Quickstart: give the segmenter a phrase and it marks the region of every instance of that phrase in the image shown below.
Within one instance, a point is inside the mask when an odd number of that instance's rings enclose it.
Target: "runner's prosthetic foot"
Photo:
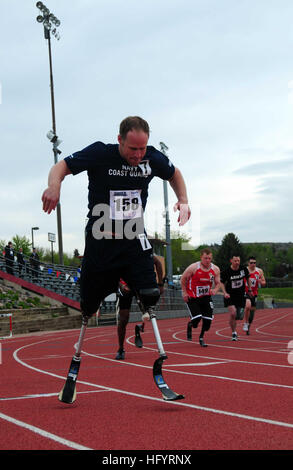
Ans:
[[[169,388],[164,379],[162,373],[162,365],[164,360],[168,358],[167,357],[165,354],[165,356],[161,356],[154,362],[153,369],[153,375],[155,383],[161,392],[164,400],[169,401],[179,400],[185,398],[184,395],[178,394]]]
[[[169,401],[177,400],[185,398],[184,396],[175,392],[169,388],[163,377],[162,372],[162,367],[163,361],[167,359],[167,356],[164,350],[159,331],[157,323],[155,314],[152,305],[155,305],[159,297],[159,289],[141,289],[139,292],[139,296],[141,303],[141,305],[145,312],[148,312],[150,320],[152,325],[160,356],[153,364],[153,375],[154,381],[156,385],[162,394],[164,400]]]
[[[82,326],[80,332],[79,338],[76,349],[76,353],[73,357],[70,366],[69,370],[65,384],[63,388],[59,394],[59,400],[65,403],[71,404],[75,401],[76,397],[76,382],[80,366],[81,359],[80,355],[82,347],[84,337],[86,329],[88,322],[88,318],[83,316],[82,322]]]

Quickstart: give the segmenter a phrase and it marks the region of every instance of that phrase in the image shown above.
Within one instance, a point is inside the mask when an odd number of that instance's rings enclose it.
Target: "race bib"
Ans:
[[[145,233],[138,235],[138,238],[141,244],[143,251],[147,250],[152,248],[152,247],[150,243],[145,234]]]
[[[138,218],[142,217],[142,211],[141,190],[110,190],[110,218],[116,220],[122,220]]]
[[[210,287],[208,286],[196,286],[196,296],[199,297],[209,295],[210,289]]]
[[[243,285],[243,280],[241,279],[239,280],[233,280],[231,284],[232,289],[239,288]]]

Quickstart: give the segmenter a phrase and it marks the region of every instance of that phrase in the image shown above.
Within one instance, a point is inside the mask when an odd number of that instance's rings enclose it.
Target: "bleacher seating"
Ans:
[[[63,266],[40,262],[39,269],[32,269],[29,258],[25,258],[25,264],[20,272],[18,263],[14,261],[11,267],[13,275],[24,280],[37,285],[46,289],[67,297],[73,300],[79,301],[80,294],[79,293],[79,278],[80,272],[79,268],[72,266]],[[4,255],[0,255],[0,270],[7,272]]]
[[[49,263],[40,262],[39,269],[37,270],[32,269],[28,259],[26,259],[26,264],[19,277],[19,270],[18,263],[14,262],[12,269],[15,276],[44,288],[78,302],[80,301],[80,296],[79,281],[80,271],[78,267],[56,265]],[[176,289],[166,288],[160,299],[157,309],[163,311],[186,310],[186,305],[182,298],[181,289]],[[116,301],[104,301],[101,307],[101,313],[116,312]],[[223,295],[218,295],[213,297],[214,307],[215,311],[221,311],[223,307]],[[4,257],[0,254],[0,270],[7,272]],[[139,308],[134,298],[131,308],[131,312],[138,312]]]

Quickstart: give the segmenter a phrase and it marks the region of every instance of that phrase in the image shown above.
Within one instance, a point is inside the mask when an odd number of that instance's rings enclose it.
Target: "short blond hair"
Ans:
[[[136,130],[145,132],[149,137],[150,132],[149,125],[144,119],[138,116],[130,116],[126,118],[120,123],[119,132],[119,133],[122,139],[126,139],[127,133],[132,130]]]

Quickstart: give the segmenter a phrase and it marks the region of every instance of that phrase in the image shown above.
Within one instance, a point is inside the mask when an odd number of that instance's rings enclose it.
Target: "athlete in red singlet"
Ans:
[[[187,338],[190,342],[192,339],[192,328],[196,328],[202,318],[202,329],[199,338],[199,342],[202,347],[206,347],[207,346],[204,340],[204,333],[210,329],[211,324],[213,317],[213,305],[211,296],[216,294],[220,287],[220,271],[218,267],[212,263],[212,251],[206,248],[202,250],[200,261],[192,264],[186,269],[182,275],[181,280],[182,293],[183,299],[187,304],[188,310],[189,308],[190,319],[187,326]]]
[[[244,319],[243,330],[246,331],[246,334],[249,335],[250,326],[253,321],[256,308],[257,297],[258,293],[258,288],[266,286],[266,282],[263,271],[261,268],[256,267],[256,261],[255,257],[250,257],[248,263],[248,267],[249,275],[251,286],[252,296],[248,296],[248,287],[246,283],[245,290],[246,294],[245,295],[246,299]]]

